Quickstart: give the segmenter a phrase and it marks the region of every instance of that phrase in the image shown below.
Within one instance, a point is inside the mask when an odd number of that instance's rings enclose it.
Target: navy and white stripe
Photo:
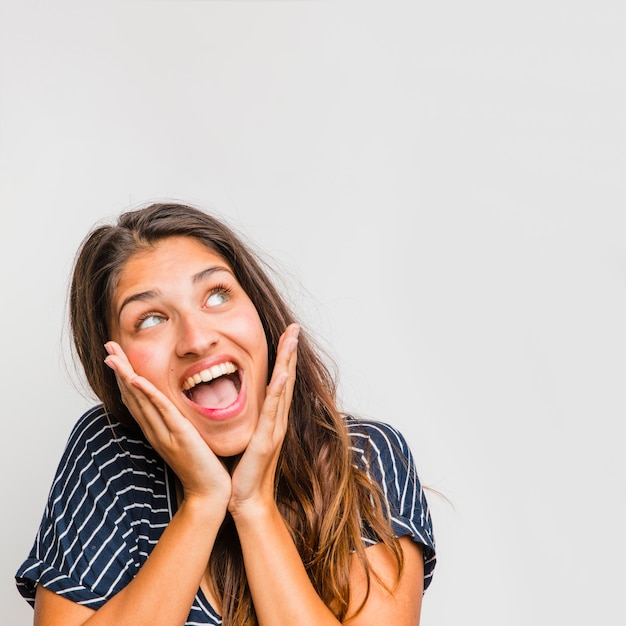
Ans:
[[[436,561],[435,552],[435,544],[431,518],[425,494],[417,473],[412,453],[403,435],[395,428],[385,423],[371,420],[358,419],[348,416],[347,422],[351,440],[351,447],[355,454],[355,464],[364,471],[381,487],[387,507],[387,514],[394,532],[399,537],[408,536],[421,545],[424,558],[424,590],[430,585]],[[366,543],[375,543],[376,539],[370,536],[362,537]]]
[[[81,417],[71,434],[57,470],[40,527],[30,554],[15,574],[18,591],[33,605],[36,585],[40,584],[75,602],[97,609],[132,580],[148,557],[176,510],[174,478],[164,462],[147,442],[115,422],[110,423],[103,408],[99,405]],[[429,584],[435,562],[431,523],[425,498],[406,442],[396,430],[385,424],[348,418],[356,463],[363,467],[380,484],[387,499],[391,523],[398,536],[409,535],[424,546],[426,579],[425,587]],[[199,589],[186,625],[221,624],[221,619]]]

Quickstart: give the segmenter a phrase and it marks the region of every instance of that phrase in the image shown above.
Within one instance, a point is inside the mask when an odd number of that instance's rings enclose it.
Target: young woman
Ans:
[[[74,343],[88,381],[101,403],[83,416],[73,430],[60,463],[33,548],[15,576],[19,590],[34,607],[35,626],[134,625],[322,626],[335,624],[414,626],[419,623],[422,594],[430,581],[435,562],[431,520],[410,452],[401,434],[388,425],[341,414],[336,406],[334,381],[306,332],[302,331],[259,260],[226,225],[196,208],[175,204],[157,204],[122,215],[115,226],[99,226],[88,235],[77,254],[70,294],[70,314]]]

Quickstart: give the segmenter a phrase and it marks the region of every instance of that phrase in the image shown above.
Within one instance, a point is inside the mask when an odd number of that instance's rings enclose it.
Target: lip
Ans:
[[[195,363],[184,372],[179,383],[181,394],[188,405],[206,418],[216,421],[224,421],[238,416],[243,410],[246,404],[247,394],[244,373],[239,363],[233,356],[224,354],[214,358],[205,360]],[[236,401],[227,407],[216,409],[207,408],[197,404],[190,399],[183,391],[183,383],[189,378],[202,371],[211,367],[226,362],[231,362],[235,364],[238,373],[241,386]]]

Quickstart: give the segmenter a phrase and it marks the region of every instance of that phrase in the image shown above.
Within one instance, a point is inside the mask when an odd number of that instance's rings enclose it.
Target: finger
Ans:
[[[145,400],[150,400],[151,403],[164,406],[167,401],[164,395],[159,392],[157,388],[146,379],[135,372],[133,367],[121,347],[114,342],[108,342],[105,346],[110,355],[105,359],[105,363],[114,370],[118,380],[121,380],[127,393],[140,403],[145,405]]]
[[[151,433],[157,436],[167,436],[168,432],[180,422],[172,417],[177,413],[170,400],[145,378],[137,374],[120,346],[114,342],[109,342],[105,346],[110,355],[104,360],[106,364],[114,370],[123,401],[135,419],[147,435]]]
[[[285,390],[286,394],[285,394],[288,404],[290,404],[292,396],[296,378],[297,359],[298,355],[297,346],[298,346],[297,339],[297,334],[295,337],[295,343],[291,345],[288,366],[288,378]]]
[[[276,359],[270,383],[268,387],[268,397],[269,401],[267,415],[274,420],[278,417],[288,413],[295,377],[297,354],[298,336],[300,328],[297,324],[293,324],[288,327],[279,340]]]
[[[298,336],[300,329],[298,324],[291,324],[285,331],[278,342],[276,358],[272,375],[272,379],[270,382],[270,387],[275,376],[280,375],[285,372],[289,374],[290,370],[290,365],[295,356],[297,350]]]
[[[277,357],[271,380],[268,386],[265,400],[261,412],[254,439],[254,447],[258,449],[262,446],[266,451],[274,453],[280,448],[279,443],[283,440],[286,430],[295,376],[297,353],[297,337],[299,330],[298,325],[291,325],[281,337],[277,351]]]
[[[280,395],[275,422],[276,434],[283,438],[286,431],[296,378],[297,350],[297,346],[292,347],[293,352],[290,355],[288,363],[287,377]]]
[[[288,378],[288,374],[284,372],[280,374],[274,374],[271,382],[268,388],[259,419],[256,432],[262,437],[267,437],[272,440],[280,410],[284,410],[284,393]]]
[[[144,433],[149,440],[153,441],[159,428],[158,427],[159,418],[155,413],[154,417],[150,415],[150,405],[148,399],[136,384],[139,377],[134,375],[130,378],[127,374],[122,373],[122,366],[114,359],[107,359],[107,365],[115,371],[116,379],[120,392],[122,401]]]
[[[296,327],[292,332],[289,339],[286,343],[285,349],[287,353],[287,374],[288,376],[283,393],[283,401],[282,412],[279,408],[279,414],[288,414],[296,378],[296,373],[298,350],[297,352],[298,342],[299,327]]]

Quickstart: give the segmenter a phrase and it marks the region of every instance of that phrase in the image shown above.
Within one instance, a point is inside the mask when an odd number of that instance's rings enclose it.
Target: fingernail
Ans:
[[[112,347],[110,342],[108,342],[104,344],[104,347],[108,354],[112,354]]]
[[[116,371],[115,365],[110,356],[108,356],[104,359],[104,363],[114,371]]]

